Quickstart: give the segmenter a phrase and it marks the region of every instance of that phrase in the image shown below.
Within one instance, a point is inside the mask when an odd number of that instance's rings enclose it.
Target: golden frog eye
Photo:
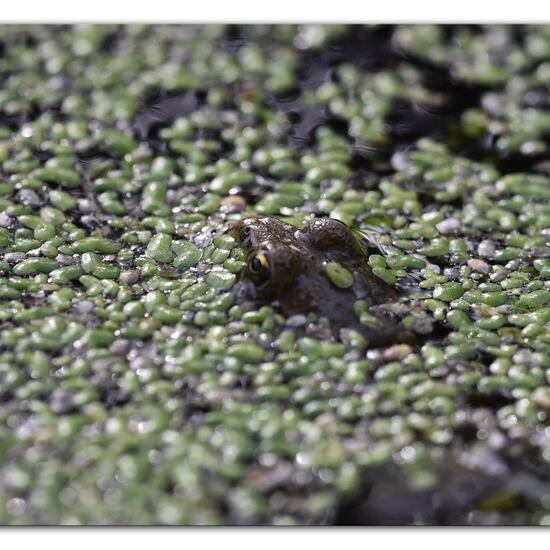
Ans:
[[[251,273],[255,275],[267,275],[269,270],[269,262],[265,253],[259,252],[250,256],[248,263],[248,268]]]

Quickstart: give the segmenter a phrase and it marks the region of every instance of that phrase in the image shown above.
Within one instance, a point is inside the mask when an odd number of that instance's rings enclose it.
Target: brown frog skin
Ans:
[[[398,291],[374,275],[368,263],[369,249],[366,243],[358,239],[344,223],[332,218],[320,218],[309,221],[300,229],[279,219],[268,217],[251,217],[241,219],[228,231],[248,254],[244,277],[254,283],[258,296],[268,300],[277,300],[284,316],[314,312],[329,319],[334,332],[343,327],[354,328],[365,332],[366,327],[360,324],[353,308],[357,299],[365,300],[371,306],[395,301],[399,296]],[[339,288],[332,283],[325,271],[325,265],[333,260],[339,263],[353,274],[353,285],[347,288]],[[388,314],[381,314],[382,332],[392,331],[396,324]]]

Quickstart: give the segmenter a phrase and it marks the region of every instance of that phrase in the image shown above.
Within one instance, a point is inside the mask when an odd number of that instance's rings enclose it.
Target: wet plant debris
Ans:
[[[0,524],[276,524],[550,524],[550,166],[547,159],[550,130],[550,26],[87,25],[61,26],[2,26],[0,112]],[[369,250],[362,267],[392,299],[355,296],[346,311],[352,320],[335,326],[314,307],[285,312],[276,296],[260,299],[242,280],[248,269],[263,275],[268,257],[251,257],[229,228],[251,217],[279,221],[297,230],[333,218]],[[350,260],[329,253],[314,275],[336,294],[349,296],[358,279]],[[391,320],[390,338],[376,342],[371,336]]]

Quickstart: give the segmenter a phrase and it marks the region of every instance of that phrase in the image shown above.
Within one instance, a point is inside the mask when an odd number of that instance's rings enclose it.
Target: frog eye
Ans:
[[[269,273],[269,262],[265,253],[263,252],[258,252],[251,255],[248,260],[248,268],[251,274],[258,276],[266,277]]]

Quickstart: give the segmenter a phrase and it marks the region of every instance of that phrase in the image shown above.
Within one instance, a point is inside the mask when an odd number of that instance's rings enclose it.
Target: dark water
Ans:
[[[387,120],[391,145],[377,152],[388,159],[396,150],[407,148],[420,137],[447,138],[451,127],[459,123],[461,115],[468,109],[479,105],[481,97],[489,88],[462,81],[452,76],[448,68],[434,64],[403,51],[392,40],[393,26],[366,27],[351,25],[345,34],[321,50],[300,52],[298,72],[298,87],[281,95],[271,94],[265,98],[266,105],[285,114],[289,123],[288,140],[290,147],[310,146],[314,139],[315,130],[321,126],[328,126],[347,137],[349,130],[347,121],[330,113],[325,105],[311,105],[304,102],[303,93],[316,89],[325,82],[339,81],[335,68],[342,63],[352,64],[363,71],[374,72],[396,68],[401,63],[407,63],[421,71],[423,84],[428,90],[442,94],[445,99],[444,105],[429,109],[415,102],[395,100]],[[169,94],[155,88],[144,98],[140,111],[133,124],[136,137],[141,140],[157,142],[158,130],[171,124],[176,118],[190,114],[204,102],[205,94],[189,91]],[[237,26],[229,28],[226,38],[217,44],[218,48],[235,55],[248,42],[246,26]]]

